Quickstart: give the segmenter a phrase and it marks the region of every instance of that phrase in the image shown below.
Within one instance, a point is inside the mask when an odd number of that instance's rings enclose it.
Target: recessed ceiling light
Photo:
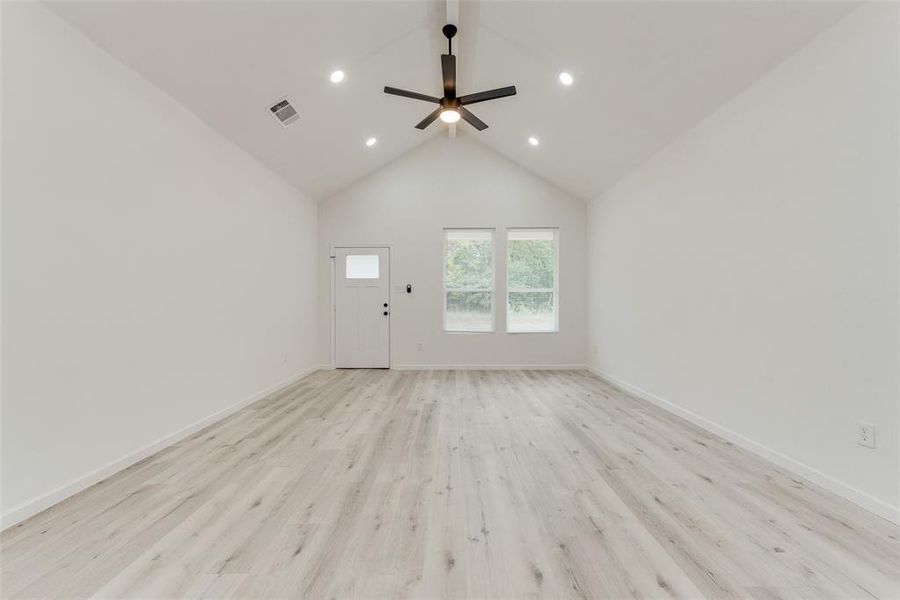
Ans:
[[[344,72],[340,70],[333,71],[330,76],[331,83],[339,83],[343,81],[345,77]]]
[[[539,139],[533,136],[532,136],[528,138],[528,143],[533,146],[538,146],[540,143]]]
[[[371,147],[375,145],[377,143],[377,139],[374,137],[370,137],[365,142],[367,147]]]
[[[564,85],[568,86],[573,84],[574,80],[573,76],[567,72],[561,72],[558,77],[560,82]]]

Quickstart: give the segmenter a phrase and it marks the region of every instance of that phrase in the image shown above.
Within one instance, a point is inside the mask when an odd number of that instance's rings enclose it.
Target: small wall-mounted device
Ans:
[[[858,427],[857,434],[857,443],[862,446],[873,449],[876,447],[875,432],[875,426],[870,423],[860,421],[857,423]]]
[[[408,294],[412,292],[412,288],[411,284],[407,284],[406,287],[406,291]]]

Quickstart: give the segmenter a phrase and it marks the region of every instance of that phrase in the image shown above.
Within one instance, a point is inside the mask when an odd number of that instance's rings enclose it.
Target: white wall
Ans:
[[[117,62],[37,3],[3,3],[3,146],[2,285],[3,289],[2,508],[6,525],[141,455],[142,449],[315,366],[316,262],[317,206],[201,122],[153,86]]]
[[[391,284],[413,284],[413,294],[392,294],[391,366],[504,365],[584,365],[586,344],[585,319],[586,205],[467,136],[461,135],[453,140],[441,135],[326,201],[320,208],[320,287],[323,291],[320,307],[320,359],[326,363],[330,361],[330,250],[334,245],[375,244],[391,245]],[[559,227],[560,332],[552,334],[505,334],[505,266],[504,245],[497,245],[497,286],[496,334],[443,333],[442,324],[443,227],[496,227],[495,244],[505,244],[505,227]]]
[[[900,403],[900,288],[898,208],[900,150],[898,72],[898,5],[882,4],[862,7],[779,66],[700,125],[590,204],[590,352],[593,367],[690,413],[744,444],[789,466],[879,513],[897,518]],[[878,449],[870,450],[855,444],[857,420],[877,425]]]

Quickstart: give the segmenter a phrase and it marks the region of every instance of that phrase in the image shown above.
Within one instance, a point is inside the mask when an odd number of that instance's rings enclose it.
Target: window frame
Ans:
[[[506,272],[506,295],[505,300],[506,322],[506,334],[554,334],[559,332],[560,309],[559,304],[559,227],[511,227],[506,229],[506,260],[505,264]],[[554,271],[554,283],[553,288],[510,288],[510,232],[549,232],[553,234],[554,261],[553,267]],[[553,298],[554,324],[552,329],[534,330],[521,330],[511,329],[510,322],[510,293],[528,293],[530,292],[536,293],[545,292],[551,292]]]
[[[450,334],[489,334],[496,333],[497,260],[496,228],[490,227],[447,227],[442,230],[442,243],[443,247],[442,258],[442,332]],[[491,252],[491,289],[472,288],[447,289],[447,264],[448,234],[452,232],[471,232],[473,231],[486,232],[490,234]],[[491,298],[490,319],[491,317],[490,329],[478,331],[455,329],[449,329],[447,319],[447,291],[458,292],[490,292]]]

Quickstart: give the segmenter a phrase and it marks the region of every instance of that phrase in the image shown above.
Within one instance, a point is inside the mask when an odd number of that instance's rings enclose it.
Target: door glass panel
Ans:
[[[379,279],[379,256],[375,254],[373,255],[347,255],[345,263],[345,279]]]

